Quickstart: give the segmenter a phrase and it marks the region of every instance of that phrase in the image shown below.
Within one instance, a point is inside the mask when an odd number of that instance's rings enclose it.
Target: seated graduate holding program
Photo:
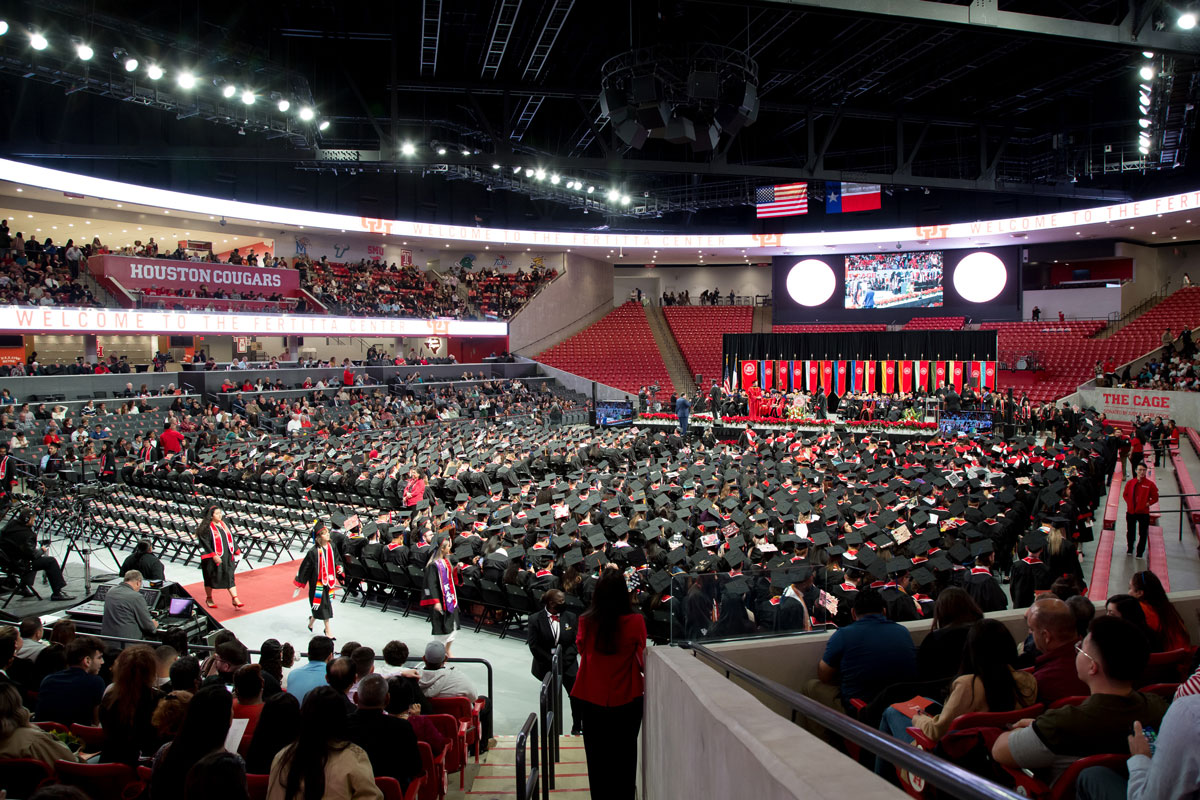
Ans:
[[[1101,616],[1092,621],[1087,638],[1077,645],[1076,666],[1079,677],[1090,689],[1089,698],[1079,705],[1069,705],[1046,711],[1034,720],[1023,720],[998,737],[992,748],[992,756],[1000,764],[1021,769],[1047,772],[1053,781],[1073,762],[1085,756],[1128,752],[1128,736],[1132,733],[1134,721],[1157,729],[1167,707],[1167,702],[1162,696],[1135,691],[1133,685],[1145,668],[1149,658],[1149,646],[1143,633],[1130,622],[1111,616]]]

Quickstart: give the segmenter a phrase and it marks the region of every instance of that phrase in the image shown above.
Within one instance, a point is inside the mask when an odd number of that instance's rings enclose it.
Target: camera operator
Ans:
[[[31,597],[34,593],[30,587],[35,573],[39,571],[45,571],[53,593],[51,599],[55,601],[69,601],[76,598],[63,593],[66,584],[61,568],[57,560],[47,554],[46,548],[38,546],[35,532],[32,527],[33,515],[32,511],[26,508],[18,511],[13,521],[8,524],[0,535],[0,547],[10,561],[17,565],[22,575],[19,591],[22,596]]]

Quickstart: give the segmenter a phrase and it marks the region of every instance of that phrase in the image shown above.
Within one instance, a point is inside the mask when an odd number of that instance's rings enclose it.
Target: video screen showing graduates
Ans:
[[[848,255],[845,260],[845,309],[912,308],[942,307],[943,303],[943,253],[939,251]]]

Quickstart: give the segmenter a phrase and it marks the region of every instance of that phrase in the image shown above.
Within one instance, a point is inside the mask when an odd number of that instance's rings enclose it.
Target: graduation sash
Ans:
[[[235,546],[230,529],[223,521],[219,522],[213,521],[210,525],[210,533],[213,538],[213,547],[212,552],[204,554],[202,558],[220,557],[227,551],[235,555],[240,555],[240,551]]]
[[[434,563],[438,573],[438,578],[443,598],[442,602],[446,613],[451,614],[457,610],[457,598],[450,566],[445,559],[437,559]]]

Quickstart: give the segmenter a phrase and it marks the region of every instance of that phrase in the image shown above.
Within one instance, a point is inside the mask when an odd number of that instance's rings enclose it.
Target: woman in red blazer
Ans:
[[[647,636],[644,618],[633,610],[630,594],[622,574],[615,568],[604,569],[595,588],[590,609],[579,618],[577,641],[580,663],[571,696],[581,717],[590,788],[593,797],[617,800],[634,800],[636,789],[637,741],[643,714],[644,677],[644,654]]]

